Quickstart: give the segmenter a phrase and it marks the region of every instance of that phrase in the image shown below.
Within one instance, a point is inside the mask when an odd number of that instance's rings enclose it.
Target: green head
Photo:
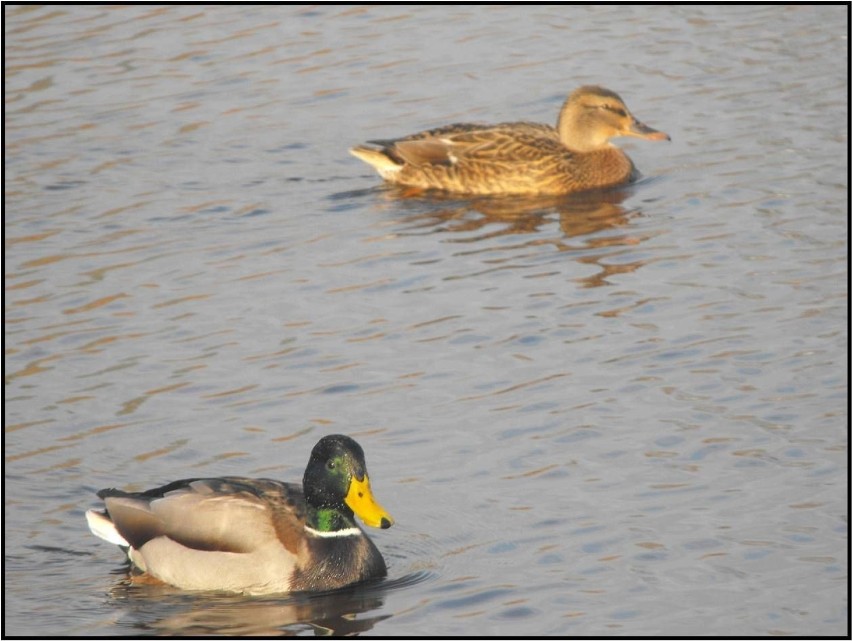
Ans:
[[[357,442],[344,435],[330,435],[321,439],[313,449],[303,480],[304,495],[309,508],[309,524],[320,531],[333,531],[355,526],[353,514],[357,514],[368,526],[386,528],[393,524],[393,518],[374,500],[370,487],[363,450]]]

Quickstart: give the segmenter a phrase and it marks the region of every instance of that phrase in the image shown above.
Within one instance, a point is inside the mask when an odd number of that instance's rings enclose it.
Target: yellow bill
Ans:
[[[368,477],[365,473],[362,482],[353,476],[348,493],[345,499],[346,504],[369,526],[385,529],[390,527],[393,523],[393,519],[375,500],[371,491]]]

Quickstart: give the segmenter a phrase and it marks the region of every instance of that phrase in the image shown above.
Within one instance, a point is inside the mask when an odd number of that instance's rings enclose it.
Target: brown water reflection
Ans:
[[[643,215],[642,210],[625,208],[621,204],[636,191],[634,186],[558,197],[485,197],[460,200],[454,196],[389,186],[385,188],[389,199],[414,200],[429,210],[405,216],[400,220],[402,227],[401,236],[413,232],[454,234],[445,242],[462,243],[478,243],[505,236],[538,236],[519,245],[499,246],[500,250],[549,245],[561,252],[584,252],[575,259],[584,264],[596,265],[601,271],[577,281],[583,287],[596,287],[609,284],[608,276],[634,272],[646,264],[646,259],[611,264],[603,261],[613,256],[613,248],[623,247],[632,248],[660,234],[630,229],[631,220]],[[485,244],[481,251],[495,251],[494,244]],[[607,249],[604,254],[588,254],[593,249]]]

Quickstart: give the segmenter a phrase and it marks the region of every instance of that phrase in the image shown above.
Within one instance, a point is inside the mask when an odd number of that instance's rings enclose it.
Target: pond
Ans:
[[[9,5],[5,17],[4,372],[4,622],[9,635],[269,634],[486,635],[848,635],[848,43],[846,6],[143,6]],[[389,564],[388,580],[331,594],[243,597],[128,583],[120,550],[90,535],[84,517],[102,487],[140,490],[183,477],[242,475],[300,481],[313,444],[326,433],[348,433],[364,447],[376,497],[397,521],[393,528],[368,532]],[[567,93],[587,83],[617,91],[640,120],[671,135],[670,144],[618,139],[644,176],[623,189],[556,199],[470,198],[395,190],[346,151],[355,144],[455,122],[554,121]]]

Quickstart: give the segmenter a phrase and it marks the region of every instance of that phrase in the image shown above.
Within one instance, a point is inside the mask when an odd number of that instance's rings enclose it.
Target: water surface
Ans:
[[[848,633],[847,47],[845,6],[241,7],[243,6],[5,6],[4,377],[4,617],[8,635],[369,633],[384,635],[839,635]],[[312,444],[330,432],[346,432],[364,445],[376,495],[398,524],[371,534],[389,563],[389,580],[337,594],[253,599],[126,584],[120,551],[89,535],[83,515],[103,487],[142,489],[184,476],[243,474],[300,480]],[[645,176],[635,185],[603,194],[547,200],[412,196],[383,186],[369,168],[346,153],[350,145],[460,120],[553,120],[571,88],[595,82],[619,92],[639,119],[672,135],[669,145],[620,140]]]

